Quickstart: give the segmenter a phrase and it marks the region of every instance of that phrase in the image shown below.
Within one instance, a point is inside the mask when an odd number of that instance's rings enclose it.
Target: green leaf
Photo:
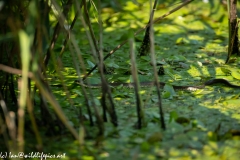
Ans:
[[[221,68],[221,71],[227,75],[231,74],[231,70],[230,70],[226,68]]]
[[[140,59],[147,61],[149,63],[151,60],[152,59],[148,56],[141,56]]]
[[[95,64],[88,60],[87,61],[87,62],[89,66],[90,68],[91,66],[91,68],[95,66]]]
[[[165,90],[162,94],[163,98],[166,99],[170,98],[171,96],[170,92],[166,91]]]
[[[185,57],[181,55],[175,55],[171,57],[170,56],[170,60],[177,62],[180,61],[186,61],[186,57]]]
[[[171,98],[176,95],[176,94],[172,86],[172,85],[167,84],[165,85],[163,90],[169,93]]]
[[[239,71],[235,70],[232,70],[231,74],[234,78],[239,79],[240,79],[240,75]]]
[[[181,37],[177,39],[175,43],[178,45],[183,44],[184,44],[185,40]]]
[[[210,141],[217,141],[217,134],[211,131],[208,132],[208,137]]]
[[[175,121],[178,117],[178,115],[176,111],[172,111],[171,113],[170,111],[170,117],[169,122]]]
[[[166,74],[170,76],[173,80],[177,80],[176,79],[174,75],[174,71],[171,70],[173,69],[170,69],[166,68],[165,71]]]
[[[235,107],[239,106],[240,102],[240,99],[229,99],[231,100],[227,100],[222,103],[226,106],[237,106]]]

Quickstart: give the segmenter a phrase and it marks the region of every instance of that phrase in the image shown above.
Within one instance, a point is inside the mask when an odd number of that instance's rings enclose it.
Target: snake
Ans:
[[[201,85],[194,85],[184,86],[172,85],[173,89],[178,90],[187,90],[192,91],[200,89],[204,89],[206,86],[210,86],[215,84],[219,84],[219,83],[223,84],[228,87],[233,88],[240,88],[240,86],[232,84],[228,80],[219,78],[211,79],[207,81]],[[110,87],[115,87],[122,86],[128,88],[134,88],[135,84],[133,83],[108,83]],[[100,84],[91,84],[87,85],[87,84],[82,83],[81,84],[79,80],[75,80],[75,84],[76,83],[84,87],[89,88],[100,88],[103,86]],[[150,87],[155,85],[155,83],[151,81],[152,82],[141,82],[138,84],[142,87]],[[169,83],[162,82],[158,82],[160,87],[162,88]]]

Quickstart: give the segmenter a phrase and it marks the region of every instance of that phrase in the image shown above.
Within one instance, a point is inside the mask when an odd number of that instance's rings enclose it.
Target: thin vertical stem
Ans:
[[[153,24],[153,17],[151,17],[150,20],[150,47],[151,59],[153,66],[154,77],[154,81],[156,86],[157,93],[159,102],[158,103],[159,107],[160,121],[162,129],[166,129],[164,118],[164,115],[162,105],[161,96],[160,87],[160,83],[158,83],[158,77],[156,65],[156,61],[154,45],[154,41]],[[150,5],[152,4],[150,0]]]

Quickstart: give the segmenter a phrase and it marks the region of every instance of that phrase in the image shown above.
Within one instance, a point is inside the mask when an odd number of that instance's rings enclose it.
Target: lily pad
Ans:
[[[231,73],[231,75],[235,78],[240,80],[240,75],[239,71],[235,70],[234,69]]]

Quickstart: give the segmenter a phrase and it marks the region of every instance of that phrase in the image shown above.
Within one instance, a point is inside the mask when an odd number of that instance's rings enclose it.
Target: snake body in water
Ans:
[[[240,88],[240,86],[232,84],[227,80],[225,79],[211,79],[200,85],[182,86],[172,85],[172,87],[176,90],[187,90],[192,91],[200,89],[204,89],[206,85],[207,86],[208,86],[221,83],[228,87],[233,88]],[[109,86],[114,87],[121,86],[129,88],[134,88],[134,83],[109,83]],[[93,84],[87,85],[79,82],[79,80],[77,80],[74,82],[82,86],[89,88],[101,88],[102,85],[100,84]],[[139,83],[141,87],[150,87],[155,85],[155,83],[153,82],[141,82]],[[161,88],[162,88],[167,84],[163,82],[158,82]]]

